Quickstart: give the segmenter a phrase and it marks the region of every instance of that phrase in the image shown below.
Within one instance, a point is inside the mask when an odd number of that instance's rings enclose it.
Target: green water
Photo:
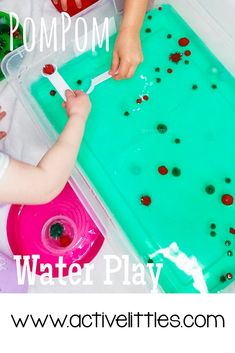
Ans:
[[[235,147],[234,143],[235,129],[235,80],[211,53],[208,49],[170,6],[164,6],[162,11],[155,10],[147,14],[142,32],[142,41],[145,60],[131,80],[117,82],[109,79],[94,90],[91,96],[93,106],[79,155],[78,161],[88,177],[124,231],[145,264],[150,255],[160,248],[169,247],[171,243],[176,242],[181,252],[188,257],[194,256],[203,270],[203,275],[210,292],[215,292],[230,284],[232,280],[221,281],[221,277],[231,272],[235,277],[235,235],[230,234],[229,229],[235,226],[235,208],[222,205],[221,198],[223,194],[235,195]],[[105,49],[98,49],[95,55],[89,52],[69,62],[58,70],[73,89],[82,88],[87,90],[91,78],[109,69],[111,61],[111,52],[106,54]],[[62,100],[58,94],[54,97],[50,96],[51,84],[43,78],[32,84],[32,93],[57,132],[61,131],[67,120],[61,105]],[[153,261],[165,261],[160,280],[161,287],[167,292],[197,292],[193,285],[192,278],[173,263],[159,254]],[[182,59],[177,65],[169,60],[169,55],[176,52],[183,53]],[[144,195],[150,196],[152,202],[148,207],[141,204],[140,199]],[[181,47],[177,41],[185,36],[191,41],[187,47]],[[169,173],[163,176],[158,173],[158,167],[162,165],[168,167]],[[208,195],[205,191],[206,186],[211,184],[216,188],[214,194]],[[167,125],[167,131],[162,134],[157,129],[158,124]],[[149,99],[137,105],[136,100],[147,94]],[[211,236],[211,223],[216,224],[216,236]],[[181,172],[180,176],[174,176],[172,172],[173,168],[179,168]],[[185,50],[191,50],[191,56],[185,56]],[[231,241],[231,245],[225,246],[225,240]],[[166,71],[170,68],[174,69],[171,75]],[[234,256],[228,256],[227,251],[234,252]],[[225,178],[231,178],[231,183],[225,182]],[[176,143],[174,139],[180,139],[180,143]],[[83,81],[79,86],[78,80]]]

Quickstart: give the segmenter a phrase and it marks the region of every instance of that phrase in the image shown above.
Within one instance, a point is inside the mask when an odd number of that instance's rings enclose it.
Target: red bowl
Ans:
[[[83,10],[87,8],[98,1],[99,0],[82,0],[82,6],[79,10],[74,0],[68,0],[67,7],[67,11],[64,12],[66,12],[71,16],[73,16],[77,14]],[[60,1],[59,2],[56,6],[56,4],[54,4],[53,0],[51,0],[53,4],[59,12],[63,12],[64,11],[62,8]]]

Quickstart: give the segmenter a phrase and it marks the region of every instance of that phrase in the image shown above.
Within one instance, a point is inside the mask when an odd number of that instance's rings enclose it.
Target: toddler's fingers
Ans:
[[[6,116],[6,112],[4,111],[2,112],[0,112],[0,120],[1,120]]]
[[[84,95],[86,95],[86,93],[84,91],[80,90],[75,90],[74,92],[77,97]]]
[[[62,9],[65,11],[67,11],[67,0],[61,0]]]
[[[110,70],[110,74],[113,76],[117,74],[116,73],[118,72],[118,70],[120,62],[119,55],[115,52],[114,51],[112,61],[112,65]]]
[[[66,108],[66,102],[63,102],[62,105],[63,108]]]
[[[116,76],[115,75],[115,79],[120,80],[128,77],[127,76],[127,75],[129,71],[130,65],[130,64],[123,60],[122,60],[120,65],[119,70]]]
[[[82,1],[80,0],[75,0],[75,2],[78,8],[80,9],[82,6]]]
[[[72,97],[74,97],[74,92],[71,90],[67,90],[66,89],[65,94],[67,100]]]
[[[0,131],[0,140],[6,137],[7,133],[4,131]]]

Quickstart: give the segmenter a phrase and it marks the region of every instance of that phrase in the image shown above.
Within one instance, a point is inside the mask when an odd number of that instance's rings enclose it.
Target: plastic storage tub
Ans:
[[[112,253],[113,249],[117,249],[120,254],[129,253],[131,263],[138,263],[139,259],[133,251],[130,245],[123,235],[121,230],[109,214],[97,195],[87,180],[79,167],[73,171],[73,174],[69,181],[69,185],[85,209],[99,229],[101,234],[106,238],[105,241],[111,243],[110,246]],[[16,93],[19,89],[23,95],[19,97],[32,118],[32,120],[42,139],[48,147],[54,142],[57,135],[55,131],[50,126],[45,116],[41,115],[40,110],[34,106],[34,102],[28,104],[29,92],[23,82],[26,77],[21,70],[23,66],[26,71],[30,68],[32,61],[40,62],[53,53],[49,50],[41,53],[38,45],[30,56],[22,46],[20,51],[15,52],[14,60],[16,59],[15,63],[6,61],[3,65],[6,71],[4,71],[5,76],[9,78],[9,81]],[[96,4],[91,5],[82,11],[81,15],[87,19],[89,29],[92,23],[93,16],[96,16],[99,23],[104,19],[101,13],[110,18],[117,12],[114,3],[104,0],[98,0]],[[68,49],[64,55],[64,59],[58,61],[58,65],[62,65],[64,61],[68,60],[79,53],[74,51],[74,47]],[[116,29],[114,21],[111,21],[111,27],[113,31]],[[42,116],[42,125],[38,123],[37,117]],[[17,209],[17,205],[13,206],[10,216]],[[12,70],[14,66],[14,74]],[[56,201],[55,199],[52,203]]]
[[[47,62],[54,62],[58,67],[62,66],[78,54],[72,42],[71,42],[63,55],[56,55],[49,50],[42,54],[39,50],[32,53],[27,53],[24,48],[20,48],[7,56],[3,63],[3,70],[8,80],[12,85],[30,113],[38,127],[41,126],[43,138],[50,144],[55,140],[56,134],[54,130],[43,112],[30,93],[31,84],[39,78],[41,66]],[[204,8],[199,1],[190,2],[183,0],[163,2],[173,5],[177,12],[185,19],[187,23],[197,34],[233,75],[235,71],[233,59],[235,50],[235,46],[231,38],[223,29]],[[121,242],[128,251],[134,261],[139,257],[133,248],[127,240],[128,234],[127,237],[117,222],[115,215],[110,213],[109,209],[104,204],[98,192],[91,184],[78,165],[72,179],[73,186],[89,213],[101,230],[102,234],[105,234],[110,242]],[[107,1],[101,1],[97,6],[93,6],[92,11],[86,10],[83,14],[90,25],[93,16],[95,16],[101,21],[105,16],[110,18],[115,33],[115,27],[114,23],[118,24],[119,20],[119,13],[121,9],[121,2],[117,1],[113,4]],[[159,2],[153,2],[152,6],[159,6]],[[177,251],[173,246],[170,251]]]

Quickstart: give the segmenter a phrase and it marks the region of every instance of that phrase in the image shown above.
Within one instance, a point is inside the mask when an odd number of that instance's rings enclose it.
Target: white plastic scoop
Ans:
[[[56,66],[51,64],[48,64],[43,67],[42,74],[45,77],[49,80],[58,92],[60,94],[64,101],[66,100],[65,93],[66,90],[71,90],[71,89],[60,74],[59,73]]]
[[[66,100],[65,93],[66,90],[71,90],[71,89],[63,78],[59,73],[55,64],[48,64],[43,67],[42,74],[45,77],[49,80],[64,100]],[[100,75],[91,80],[91,84],[90,87],[86,93],[89,95],[94,90],[96,86],[109,79],[112,77],[109,73],[108,70]]]
[[[95,88],[96,86],[109,79],[112,77],[107,70],[106,72],[105,72],[91,80],[91,85],[87,92],[88,95],[92,93],[92,92]]]

